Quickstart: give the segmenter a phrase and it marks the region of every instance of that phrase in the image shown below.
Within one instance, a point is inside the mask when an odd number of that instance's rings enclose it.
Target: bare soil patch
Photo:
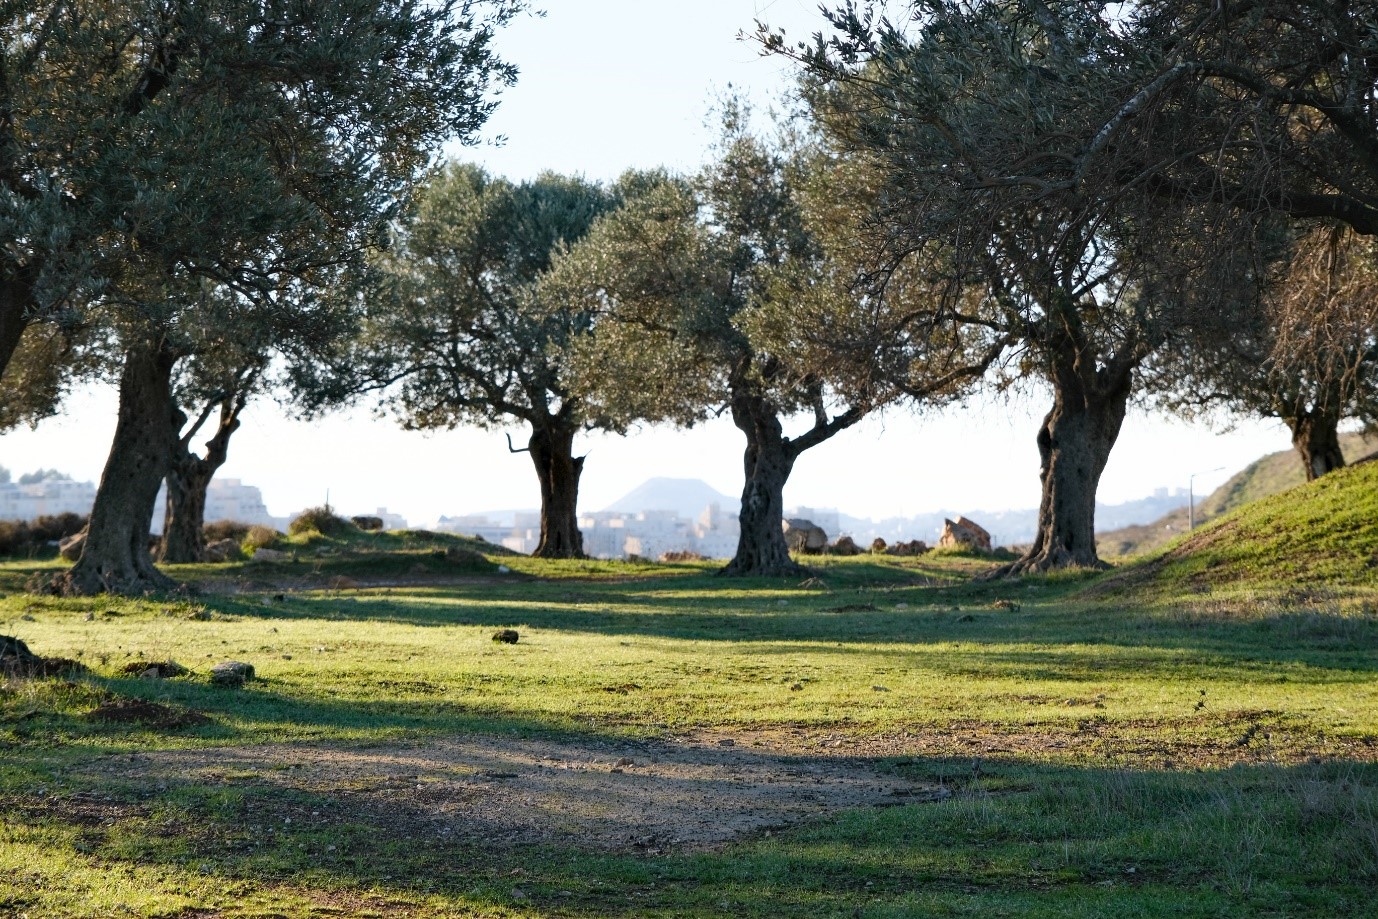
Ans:
[[[874,763],[831,756],[789,754],[724,738],[682,742],[549,741],[541,739],[469,736],[399,746],[351,747],[300,744],[172,751],[109,757],[80,770],[91,777],[165,786],[190,783],[204,786],[256,784],[311,794],[321,800],[321,819],[363,819],[384,832],[502,846],[554,843],[598,850],[643,850],[713,847],[741,836],[818,817],[846,808],[891,805],[944,797],[946,790],[880,771]]]
[[[159,728],[174,729],[207,724],[211,721],[206,715],[195,710],[176,708],[140,699],[120,699],[104,703],[86,714],[86,718],[91,720],[115,723],[136,723]]]

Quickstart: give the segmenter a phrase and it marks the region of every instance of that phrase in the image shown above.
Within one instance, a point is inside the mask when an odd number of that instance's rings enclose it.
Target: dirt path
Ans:
[[[268,785],[305,792],[321,803],[315,812],[370,821],[383,830],[502,845],[550,842],[607,850],[711,847],[743,835],[818,817],[845,808],[889,805],[942,797],[945,791],[875,771],[866,761],[831,756],[801,755],[744,746],[726,737],[672,742],[556,742],[533,739],[469,736],[398,746],[345,747],[292,744],[110,756],[81,770],[92,778],[118,779],[141,785]]]

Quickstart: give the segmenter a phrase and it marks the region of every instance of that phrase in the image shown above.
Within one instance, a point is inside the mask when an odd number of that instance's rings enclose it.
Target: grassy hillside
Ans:
[[[1306,478],[1297,453],[1292,449],[1266,455],[1243,469],[1214,491],[1197,501],[1195,515],[1197,525],[1213,520],[1245,504],[1283,491],[1303,483]],[[1149,524],[1121,528],[1097,534],[1098,549],[1103,557],[1112,558],[1142,554],[1160,549],[1187,531],[1189,524],[1189,510],[1182,507]],[[1352,463],[1378,449],[1378,438],[1356,434],[1341,435],[1341,446],[1347,461]]]
[[[1291,489],[1250,502],[1199,528],[1195,533],[1170,546],[1163,555],[1126,568],[1097,586],[1097,591],[1152,582],[1158,589],[1204,591],[1227,586],[1251,590],[1330,588],[1378,585],[1378,462],[1364,462]]]

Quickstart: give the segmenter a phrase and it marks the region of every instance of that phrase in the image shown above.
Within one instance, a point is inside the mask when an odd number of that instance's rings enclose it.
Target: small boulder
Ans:
[[[943,531],[938,544],[940,548],[964,548],[988,552],[992,550],[990,534],[978,524],[960,515],[956,520],[945,519]]]
[[[898,542],[889,547],[887,554],[898,556],[915,556],[923,554],[930,550],[925,542],[916,539],[906,542]]]
[[[799,518],[783,520],[782,527],[786,542],[790,551],[805,554],[819,554],[827,548],[828,540],[826,532],[811,521]]]
[[[358,528],[365,531],[381,531],[384,526],[384,522],[381,517],[366,515],[350,517],[350,521]]]
[[[519,640],[519,633],[514,629],[501,629],[492,634],[492,640],[495,642],[509,644],[516,644]]]
[[[862,550],[850,536],[841,536],[832,545],[829,550],[830,554],[842,556],[853,556],[861,554]]]
[[[238,687],[255,677],[254,667],[250,664],[238,661],[227,661],[216,664],[211,668],[210,677],[212,684],[227,687]]]
[[[288,552],[280,550],[276,550],[265,548],[257,548],[250,561],[254,563],[279,562],[288,560],[291,556]]]
[[[83,531],[61,539],[58,544],[59,555],[66,561],[75,562],[79,559],[83,551],[87,535],[85,529]]]
[[[886,553],[888,546],[886,540],[880,537],[876,537],[872,542],[870,546],[870,551],[874,554]]]
[[[226,538],[208,543],[203,550],[202,557],[203,561],[211,563],[221,563],[236,559],[240,556],[240,544],[237,540]]]

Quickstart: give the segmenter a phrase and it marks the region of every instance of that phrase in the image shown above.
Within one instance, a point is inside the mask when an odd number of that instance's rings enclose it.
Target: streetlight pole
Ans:
[[[1217,467],[1213,469],[1200,472],[1196,472],[1189,475],[1189,531],[1194,530],[1194,479],[1196,475],[1204,475],[1209,474],[1223,470],[1225,467]]]

